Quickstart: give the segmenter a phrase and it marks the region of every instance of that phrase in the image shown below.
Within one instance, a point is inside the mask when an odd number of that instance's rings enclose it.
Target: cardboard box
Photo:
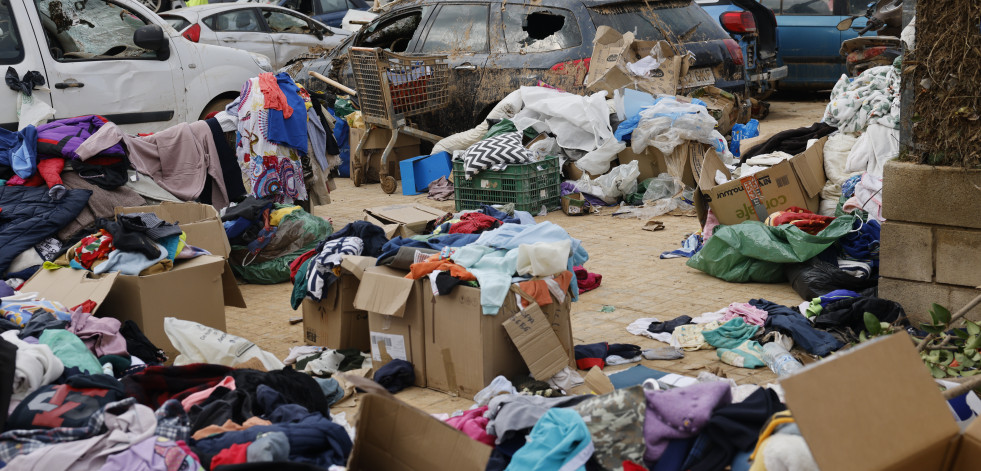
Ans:
[[[671,154],[665,156],[659,149],[649,145],[642,154],[635,153],[630,146],[617,155],[622,165],[637,160],[640,173],[638,183],[648,178],[654,178],[663,173],[668,173],[679,178],[688,187],[695,188],[696,182],[690,161],[692,156],[696,156],[700,159],[710,147],[706,144],[692,141],[686,141],[674,149]]]
[[[429,388],[471,398],[499,375],[509,376],[519,374],[525,374],[529,371],[524,359],[502,324],[520,311],[514,294],[509,294],[497,315],[483,315],[480,300],[480,289],[459,285],[450,295],[434,296],[427,278],[422,289],[426,321],[425,344],[427,383]],[[570,317],[571,296],[567,296],[562,303],[554,302],[541,308],[569,359],[569,366],[574,368],[574,358],[572,333]]]
[[[627,86],[654,94],[664,94],[675,95],[681,78],[687,73],[688,63],[684,55],[675,54],[667,41],[636,41],[632,32],[622,34],[607,26],[601,26],[597,28],[589,70],[584,84],[591,91],[605,90],[609,93],[608,97],[612,97],[614,90]],[[627,64],[635,62],[650,54],[655,45],[660,48],[666,59],[659,69],[654,70],[651,77],[642,77],[634,75],[627,69]]]
[[[566,215],[573,216],[581,216],[589,214],[592,212],[592,206],[585,199],[581,193],[577,192],[562,196],[561,202],[562,210]]]
[[[771,213],[795,206],[817,212],[819,208],[820,192],[826,181],[823,163],[823,149],[827,138],[823,138],[808,149],[788,161],[784,161],[756,174],[721,184],[716,184],[715,177],[718,171],[730,179],[731,174],[717,154],[710,148],[701,159],[696,155],[691,156],[691,164],[701,196],[696,196],[696,207],[700,220],[704,221],[706,209],[710,207],[722,225],[733,225],[749,220],[763,221]]]
[[[963,471],[977,469],[981,460],[981,421],[975,420],[962,433],[939,389],[906,334],[902,332],[868,342],[811,366],[781,380],[787,403],[820,469],[829,470],[888,470],[899,471],[946,470]]]
[[[428,233],[427,229],[430,224],[446,214],[446,211],[415,203],[411,203],[364,209],[363,219],[381,227],[385,230],[386,236],[390,239],[395,236],[408,237],[415,235]]]
[[[402,471],[483,471],[490,457],[492,448],[471,438],[427,413],[401,401],[376,384],[366,379],[345,375],[345,379],[366,392],[360,399],[360,411],[355,426],[358,431],[347,466],[349,471],[375,471],[379,470]]]
[[[592,180],[602,175],[601,174],[595,175],[589,172],[585,172],[581,169],[572,161],[566,161],[563,165],[562,169],[565,180],[570,180],[577,181],[581,179],[583,175],[588,175]],[[620,164],[615,160],[610,163],[611,169]]]
[[[193,203],[165,203],[161,205],[130,208],[117,208],[116,213],[153,212],[167,222],[179,222],[187,235],[187,243],[207,249],[218,255],[208,255],[177,262],[171,271],[146,276],[132,276],[115,273],[96,275],[88,271],[65,268],[54,270],[40,270],[24,285],[25,290],[38,292],[41,297],[60,302],[70,308],[88,299],[97,302],[96,315],[114,317],[122,321],[133,320],[151,341],[173,359],[177,353],[163,330],[163,321],[166,316],[190,320],[221,330],[226,330],[224,306],[246,307],[233,274],[223,256],[227,254],[229,245],[217,213],[212,206]]]
[[[365,270],[354,301],[354,308],[368,312],[369,335],[373,366],[376,371],[393,359],[400,359],[408,361],[413,364],[416,376],[415,386],[427,387],[427,368],[425,352],[425,318],[423,310],[422,280],[405,279],[405,272],[385,267],[374,266]]]
[[[354,301],[364,270],[375,265],[377,259],[370,257],[346,256],[340,265],[341,273],[337,281],[326,289],[326,294],[320,302],[304,298],[302,306],[305,344],[323,346],[334,349],[356,348],[361,351],[370,351],[368,312],[354,308]]]

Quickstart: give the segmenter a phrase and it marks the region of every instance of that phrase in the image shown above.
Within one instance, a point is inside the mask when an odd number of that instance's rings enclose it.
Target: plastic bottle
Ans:
[[[798,361],[789,351],[780,344],[776,342],[770,342],[763,345],[763,359],[772,371],[779,376],[785,376],[803,368],[803,364]]]

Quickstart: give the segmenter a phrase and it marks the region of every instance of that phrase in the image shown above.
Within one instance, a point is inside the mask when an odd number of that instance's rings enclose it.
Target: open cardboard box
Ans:
[[[593,91],[605,90],[609,93],[608,98],[612,98],[614,90],[627,86],[653,94],[662,94],[675,95],[681,78],[686,75],[689,64],[685,56],[674,53],[671,45],[666,41],[645,41],[635,40],[634,33],[628,32],[622,35],[614,29],[604,25],[597,28],[589,69],[585,82],[586,87]],[[634,76],[627,68],[627,63],[633,63],[650,54],[654,46],[659,46],[665,54],[665,60],[661,67],[652,71],[651,77]]]
[[[99,316],[110,316],[122,320],[133,320],[154,344],[165,351],[169,358],[174,358],[177,353],[164,332],[163,321],[166,316],[194,321],[221,330],[226,330],[224,306],[247,307],[226,259],[230,247],[218,214],[212,206],[195,203],[165,203],[160,205],[129,208],[117,208],[115,213],[153,212],[167,222],[178,222],[187,234],[187,243],[210,251],[214,254],[177,262],[171,271],[145,276],[134,276],[112,273],[97,275],[87,271],[64,268],[53,270],[40,270],[24,284],[23,291],[38,292],[40,297],[60,302],[69,308],[90,299],[98,304],[95,313]]]
[[[364,209],[363,219],[385,229],[386,237],[390,239],[396,236],[407,237],[427,233],[427,228],[430,224],[446,214],[446,211],[415,203],[409,203]]]
[[[375,265],[377,261],[374,257],[345,256],[341,262],[339,278],[329,287],[321,301],[317,302],[310,299],[304,299],[301,304],[302,308],[305,343],[309,345],[322,346],[334,349],[356,348],[361,351],[370,350],[368,313],[354,307],[354,299],[359,287],[364,271],[368,268]]]
[[[547,347],[546,339],[525,338],[518,341],[521,345],[517,347],[503,324],[521,312],[513,293],[509,292],[497,315],[483,315],[479,288],[460,285],[447,295],[437,296],[433,294],[430,281],[425,278],[423,286],[423,307],[425,314],[425,348],[427,387],[470,399],[499,375],[510,376],[529,373],[526,355],[530,353],[535,360],[560,358],[575,370],[572,330],[570,318],[571,295],[567,295],[563,302],[554,301],[550,305],[540,306],[548,326],[558,336],[559,345],[534,352],[535,347]],[[533,334],[550,333],[532,331],[528,331]]]
[[[413,364],[416,377],[415,385],[419,387],[427,387],[425,347],[425,317],[423,311],[422,280],[413,280],[405,278],[406,272],[382,266],[374,266],[364,270],[353,304],[354,308],[368,313],[369,339],[373,366],[376,371],[393,359],[403,359]]]
[[[981,421],[975,420],[962,432],[937,385],[920,358],[908,335],[902,332],[867,342],[815,364],[781,380],[787,403],[820,469],[824,470],[967,471],[981,468]]]
[[[348,471],[375,471],[379,470],[400,471],[484,471],[493,448],[471,438],[427,413],[402,402],[379,385],[369,380],[345,374],[344,379],[366,392],[360,398],[360,411],[355,425],[358,432],[347,465]]]
[[[696,210],[703,224],[709,207],[722,225],[733,225],[750,220],[764,221],[771,213],[795,206],[817,212],[819,208],[820,193],[826,182],[823,160],[823,151],[827,138],[825,137],[797,156],[752,175],[720,184],[716,184],[716,175],[720,172],[728,179],[733,177],[714,149],[710,149],[702,156],[695,154],[691,156],[690,165],[695,177],[701,197],[695,195]]]

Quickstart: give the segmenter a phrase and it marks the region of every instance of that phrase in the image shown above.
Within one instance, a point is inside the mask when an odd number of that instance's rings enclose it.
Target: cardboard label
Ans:
[[[399,359],[408,361],[408,357],[404,337],[400,335],[386,334],[373,331],[370,334],[370,338],[372,357],[373,361],[378,362],[382,362],[382,351],[381,346],[383,345],[387,355],[394,359]]]
[[[541,311],[537,304],[532,304],[529,308],[522,311],[507,320],[503,324],[507,332],[525,361],[533,378],[545,382],[569,364],[569,359],[550,323]]]
[[[764,203],[760,187],[760,183],[753,175],[740,179],[741,184],[745,194],[748,199],[753,210],[760,221],[764,221],[769,214]]]

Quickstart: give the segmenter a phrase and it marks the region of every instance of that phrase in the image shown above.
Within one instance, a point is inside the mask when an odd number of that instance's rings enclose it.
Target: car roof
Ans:
[[[664,3],[672,0],[575,0],[574,3],[580,3],[587,7],[608,6],[623,4],[651,4]],[[570,0],[523,0],[511,2],[507,0],[453,0],[454,3],[520,3],[541,4],[543,3],[558,6],[570,3]],[[383,6],[382,10],[395,9],[404,6],[415,5],[421,3],[429,3],[436,0],[397,0]]]

